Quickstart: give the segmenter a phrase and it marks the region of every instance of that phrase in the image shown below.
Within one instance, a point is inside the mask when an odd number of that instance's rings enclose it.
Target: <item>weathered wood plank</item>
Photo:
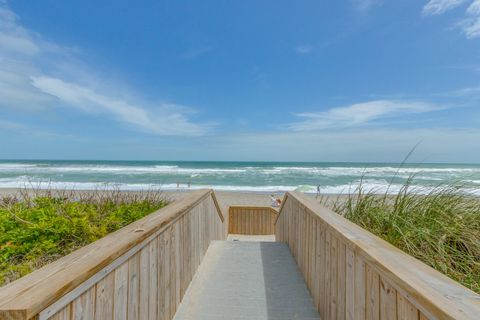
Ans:
[[[347,246],[346,247],[346,289],[345,287],[346,294],[345,298],[346,318],[348,320],[355,320],[355,255],[353,249]]]
[[[140,274],[140,255],[138,254],[129,259],[128,264],[128,275],[129,279],[128,286],[128,301],[127,299],[128,308],[127,319],[132,320],[139,318],[139,306]]]
[[[109,319],[113,318],[114,288],[114,279],[115,281],[114,273],[112,272],[96,284],[96,288],[95,311],[95,320]]]
[[[129,265],[127,261],[123,264],[114,271],[114,320],[127,320],[128,284],[129,280],[128,275],[128,269]]]
[[[153,320],[157,319],[157,308],[158,302],[157,297],[158,291],[158,283],[157,279],[158,273],[157,265],[158,259],[158,246],[156,241],[151,241],[148,246],[149,263],[148,274],[148,309],[149,319]]]
[[[380,293],[379,274],[372,268],[370,264],[366,264],[366,319],[371,320],[378,320],[380,317]]]
[[[337,319],[342,319],[342,320],[346,318],[346,245],[340,239],[338,242],[338,262],[337,266],[338,270],[337,281]]]
[[[236,206],[229,207],[228,219],[229,223],[228,228],[228,232],[232,234],[268,235],[275,233],[274,223],[276,219],[276,212],[273,208],[269,207]]]
[[[398,320],[415,320],[419,319],[419,310],[409,301],[402,295],[401,294],[397,294],[397,316]]]
[[[54,320],[70,320],[71,318],[71,305],[67,305],[67,306],[55,314],[51,319]]]
[[[149,267],[150,263],[149,254],[149,247],[147,246],[141,250],[139,254],[140,258],[139,294],[139,317],[142,319],[149,319]]]
[[[96,296],[95,291],[96,287],[94,286],[88,290],[79,297],[72,302],[72,320],[89,320],[94,319],[95,305],[95,298]]]
[[[396,290],[384,277],[380,277],[380,302],[381,300],[380,309],[380,319],[385,320],[397,320],[397,294]]]

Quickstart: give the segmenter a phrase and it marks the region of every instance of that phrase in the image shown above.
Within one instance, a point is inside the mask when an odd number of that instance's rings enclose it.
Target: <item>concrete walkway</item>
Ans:
[[[315,309],[307,288],[294,260],[286,244],[273,242],[214,241],[210,246],[174,318],[176,320],[226,320],[249,319],[254,320],[321,319]]]

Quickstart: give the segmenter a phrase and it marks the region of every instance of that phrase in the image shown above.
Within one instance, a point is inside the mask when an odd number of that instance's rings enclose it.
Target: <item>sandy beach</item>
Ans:
[[[217,190],[214,189],[216,197],[223,212],[227,212],[229,206],[236,205],[271,206],[270,195],[272,194],[277,198],[283,199],[285,192],[280,192],[270,193],[229,191]],[[0,197],[18,195],[23,192],[36,193],[48,192],[48,190],[40,190],[16,188],[0,188]],[[195,190],[188,190],[184,189],[179,191],[170,191],[172,190],[161,191],[168,201],[177,201]],[[344,194],[326,194],[321,195],[322,201],[334,201],[348,197]],[[60,192],[91,193],[93,190],[55,190],[52,192]],[[142,191],[120,191],[127,193],[142,193]],[[107,190],[102,190],[101,193],[108,193],[113,191]],[[317,197],[313,194],[306,194],[312,197]]]

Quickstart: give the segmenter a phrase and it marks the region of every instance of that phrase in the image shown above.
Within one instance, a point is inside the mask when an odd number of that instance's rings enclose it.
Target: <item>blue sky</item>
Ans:
[[[411,148],[420,142],[412,161],[480,163],[480,0],[431,0],[257,1],[101,1],[0,1],[0,158],[194,160],[365,161],[401,161]]]

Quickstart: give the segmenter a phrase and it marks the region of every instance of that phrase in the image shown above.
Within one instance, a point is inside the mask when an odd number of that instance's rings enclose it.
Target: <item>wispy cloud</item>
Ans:
[[[415,114],[435,111],[441,109],[439,106],[429,103],[413,101],[376,100],[363,103],[353,104],[348,106],[333,108],[323,112],[311,113],[301,113],[296,115],[304,120],[292,123],[287,126],[294,131],[312,131],[333,128],[339,128],[354,127],[368,124],[377,120],[401,116],[408,114]]]
[[[475,38],[480,36],[480,0],[474,0],[470,5],[467,10],[467,17],[463,20],[461,24],[466,37],[470,39]]]
[[[183,57],[186,59],[193,59],[199,56],[201,56],[210,52],[214,50],[215,49],[211,46],[202,46],[204,47],[199,47],[188,50],[183,54]]]
[[[192,112],[187,108],[175,103],[169,103],[137,102],[143,99],[128,99],[125,93],[125,86],[114,79],[104,77],[93,72],[94,68],[87,65],[82,62],[81,56],[75,55],[76,50],[45,40],[38,34],[23,27],[19,22],[18,16],[8,8],[5,2],[0,0],[0,108],[8,108],[14,112],[20,109],[27,110],[45,110],[61,106],[74,108],[78,111],[100,116],[106,116],[115,121],[128,124],[132,128],[157,135],[203,135],[211,128],[211,124],[193,122],[188,117]],[[142,96],[133,91],[130,96]]]
[[[0,119],[0,128],[1,130],[18,131],[24,131],[28,127],[23,124],[20,123],[3,120]]]
[[[382,2],[382,0],[352,0],[354,7],[357,11],[362,12],[366,12],[376,5],[380,5]]]
[[[303,44],[305,45],[302,45],[295,47],[295,51],[300,54],[310,54],[313,50],[313,46],[308,44]]]
[[[38,77],[32,77],[32,84],[40,90],[56,98],[67,105],[92,114],[105,114],[113,116],[116,120],[139,127],[147,132],[163,135],[203,135],[206,130],[206,126],[199,126],[188,121],[184,114],[178,111],[186,108],[172,104],[163,104],[154,109],[150,108],[148,109],[130,102],[111,96],[99,93],[90,88],[73,83],[66,82],[61,79],[43,76]]]
[[[464,16],[461,21],[455,24],[462,29],[462,31],[468,39],[476,38],[480,36],[480,0],[430,0],[423,8],[423,15],[439,15],[451,10],[465,3],[469,2],[470,4],[466,10]]]
[[[448,97],[448,95],[453,96],[458,96],[462,97],[467,96],[479,96],[480,94],[480,86],[476,87],[466,87],[446,94]]]
[[[462,4],[469,0],[430,0],[423,8],[423,14],[426,15],[437,15],[442,14]]]

